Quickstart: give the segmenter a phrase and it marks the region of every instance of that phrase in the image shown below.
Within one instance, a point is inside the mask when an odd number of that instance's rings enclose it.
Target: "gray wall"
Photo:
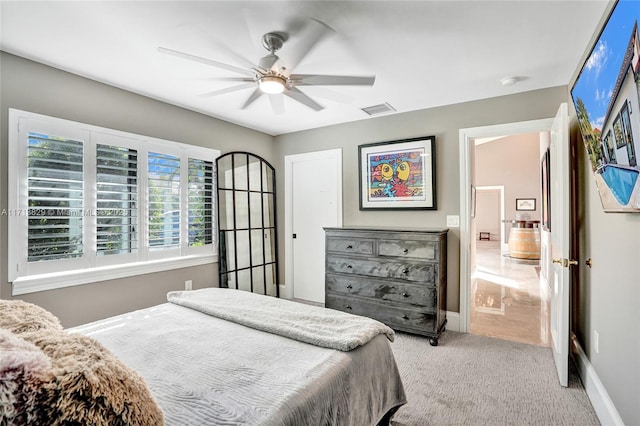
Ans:
[[[480,186],[504,185],[505,211],[505,219],[515,219],[516,214],[529,214],[531,220],[540,220],[541,215],[540,164],[540,139],[539,132],[521,135],[513,135],[475,146],[475,171],[474,184]],[[535,211],[516,211],[516,198],[536,198]]]
[[[569,102],[571,143],[576,170],[576,202],[574,220],[577,227],[575,258],[580,262],[573,270],[574,276],[572,291],[572,328],[577,340],[586,354],[590,363],[623,421],[626,425],[640,425],[640,266],[640,213],[604,213],[584,144],[579,134],[577,118],[573,103]],[[594,29],[591,43],[586,48],[569,84],[567,98],[571,99],[570,90],[581,69],[615,2],[610,1],[598,27]],[[595,350],[593,336],[596,331],[599,335],[599,352]],[[585,260],[592,259],[592,268],[587,267]],[[639,120],[637,114],[633,120]]]
[[[577,155],[577,202],[578,250],[574,257],[580,262],[573,272],[577,275],[573,289],[573,329],[579,342],[625,424],[640,425],[640,266],[640,213],[604,213],[586,151],[577,129],[578,125],[574,108],[569,108],[572,119],[572,142]],[[599,334],[599,353],[595,351],[593,340],[594,330]],[[585,265],[585,260],[592,258],[592,269]]]
[[[566,101],[566,86],[518,94],[393,115],[377,117],[361,121],[282,135],[275,137],[275,164],[279,194],[284,194],[284,156],[328,149],[342,148],[343,158],[343,225],[423,227],[446,227],[446,215],[459,215],[459,129],[464,128],[554,117],[559,104]],[[358,200],[358,145],[368,143],[410,138],[425,135],[436,135],[436,157],[437,211],[360,211]],[[454,312],[459,312],[459,229],[451,229],[448,238],[448,276],[447,309]],[[284,224],[284,196],[278,198],[278,224]],[[280,259],[281,282],[284,282],[284,253],[280,252]],[[283,226],[280,226],[279,241],[284,241]]]
[[[1,170],[0,207],[7,208],[7,158],[8,136],[7,132],[8,108],[14,108],[123,131],[217,149],[223,152],[238,150],[250,151],[272,162],[273,156],[273,140],[271,136],[90,80],[2,52],[0,58],[0,107],[1,117],[0,148]],[[170,271],[23,295],[21,299],[41,305],[58,316],[66,327],[166,301],[166,291],[183,289],[185,280],[192,279],[194,288],[217,285],[217,265],[213,264]],[[7,280],[7,217],[3,215],[0,219],[0,298],[11,299],[11,288]]]

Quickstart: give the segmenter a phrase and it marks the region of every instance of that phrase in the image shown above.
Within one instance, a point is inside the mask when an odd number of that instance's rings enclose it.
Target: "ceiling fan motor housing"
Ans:
[[[273,53],[281,48],[286,40],[284,35],[275,32],[271,32],[263,35],[262,39],[262,43],[265,49]]]

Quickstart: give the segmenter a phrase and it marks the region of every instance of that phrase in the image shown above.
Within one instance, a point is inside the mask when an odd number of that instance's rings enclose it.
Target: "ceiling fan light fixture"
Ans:
[[[285,80],[278,76],[268,75],[260,78],[259,83],[259,87],[262,92],[268,94],[278,94],[283,93],[285,86]]]

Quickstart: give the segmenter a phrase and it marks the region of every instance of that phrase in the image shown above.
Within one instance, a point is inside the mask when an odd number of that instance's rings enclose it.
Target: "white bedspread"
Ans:
[[[160,305],[76,327],[74,331],[93,336],[144,377],[164,412],[167,426],[244,425],[289,426],[309,425],[356,426],[375,425],[388,411],[407,402],[388,338],[379,334],[366,344],[346,352],[315,346],[250,328],[171,303]]]
[[[253,328],[319,346],[344,351],[348,351],[366,343],[379,334],[385,334],[391,342],[394,338],[394,331],[379,321],[334,310],[313,306],[239,290],[215,288],[208,288],[194,291],[176,291],[168,293],[167,298],[169,302],[194,309],[207,314]]]

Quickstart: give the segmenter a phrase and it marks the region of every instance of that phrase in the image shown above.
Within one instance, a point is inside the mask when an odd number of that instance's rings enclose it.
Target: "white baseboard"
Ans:
[[[599,420],[602,425],[619,425],[624,426],[624,423],[609,396],[605,388],[578,341],[574,335],[572,335],[571,342],[571,350],[579,372],[584,387]]]
[[[447,319],[446,330],[456,331],[459,332],[460,330],[460,313],[456,312],[447,311],[446,313]]]
[[[278,284],[279,288],[279,297],[285,299],[292,299],[292,295],[290,290],[292,286],[287,286],[282,284]]]

